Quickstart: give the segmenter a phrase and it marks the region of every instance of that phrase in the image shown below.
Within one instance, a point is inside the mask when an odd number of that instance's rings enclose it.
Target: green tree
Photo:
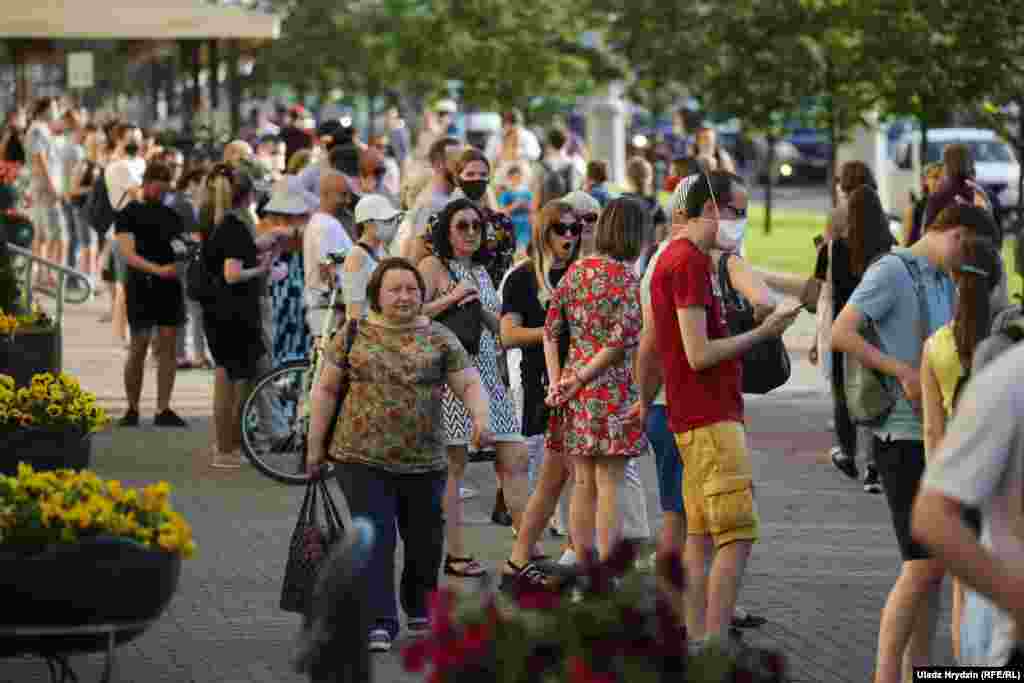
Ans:
[[[784,134],[786,122],[799,111],[803,97],[815,93],[813,77],[820,65],[814,44],[800,38],[810,33],[813,15],[800,0],[777,0],[771,3],[762,3],[757,0],[728,0],[707,6],[704,22],[708,32],[707,43],[713,50],[702,63],[699,90],[695,93],[706,109],[717,112],[727,112],[741,119],[750,131],[763,134],[767,140],[768,173],[765,232],[771,232],[772,184],[775,143]]]

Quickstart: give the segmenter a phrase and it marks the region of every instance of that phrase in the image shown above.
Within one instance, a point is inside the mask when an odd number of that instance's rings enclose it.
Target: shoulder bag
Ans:
[[[470,302],[457,304],[450,307],[436,316],[435,320],[443,325],[453,332],[470,355],[478,355],[480,346],[480,339],[483,329],[483,314],[482,303],[478,298]],[[459,281],[450,268],[449,264],[445,261],[448,274],[454,287]]]
[[[877,427],[884,423],[898,400],[900,394],[894,379],[864,365],[850,354],[843,354],[843,388],[851,420],[857,426]],[[892,252],[879,256],[876,261],[889,255],[895,256],[904,264],[911,278],[919,307],[918,334],[922,348],[927,337],[928,325],[928,314],[926,300],[917,266],[900,255]],[[861,325],[860,333],[868,343],[885,352],[876,324],[866,320]]]
[[[789,379],[791,372],[791,362],[781,336],[759,342],[742,356],[743,370],[743,394],[764,394],[785,384]],[[738,335],[754,329],[757,325],[754,318],[753,306],[733,288],[728,270],[728,260],[734,254],[723,254],[719,260],[718,277],[727,324],[731,335]]]

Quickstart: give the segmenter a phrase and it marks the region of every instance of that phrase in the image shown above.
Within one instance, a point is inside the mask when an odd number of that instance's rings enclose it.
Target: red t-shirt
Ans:
[[[694,306],[705,307],[707,314],[707,335],[710,340],[729,336],[720,299],[714,295],[711,279],[713,270],[711,258],[686,239],[677,239],[660,255],[650,286],[658,353],[663,367],[670,429],[676,434],[719,422],[743,420],[742,389],[742,365],[740,359],[724,361],[701,372],[695,372],[686,356],[676,309]]]

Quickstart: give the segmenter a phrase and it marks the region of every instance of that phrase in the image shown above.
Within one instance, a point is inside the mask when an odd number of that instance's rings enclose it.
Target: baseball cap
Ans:
[[[445,112],[451,114],[458,112],[458,105],[452,100],[447,98],[438,101],[434,107],[434,112]]]
[[[355,207],[355,222],[358,224],[367,221],[388,221],[397,217],[400,213],[391,203],[386,197],[378,194],[367,194],[360,199]]]
[[[582,213],[588,212],[599,213],[601,209],[600,203],[590,194],[581,190],[576,190],[564,196],[561,201],[570,205],[575,212]]]

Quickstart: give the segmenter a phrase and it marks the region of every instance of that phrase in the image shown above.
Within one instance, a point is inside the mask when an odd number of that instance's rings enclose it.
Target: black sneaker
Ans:
[[[873,494],[878,494],[882,493],[882,485],[876,468],[872,465],[867,465],[864,481],[864,488],[865,492]]]
[[[843,449],[837,446],[831,450],[830,455],[832,461],[836,468],[845,475],[853,480],[857,480],[859,475],[858,469],[856,465],[855,458],[844,453]]]
[[[158,414],[154,418],[154,425],[161,427],[187,427],[187,423],[172,410],[168,408]],[[138,418],[136,414],[136,423]]]
[[[118,422],[118,427],[139,427],[140,417],[138,411],[130,408]]]
[[[511,527],[513,524],[513,519],[506,506],[502,489],[498,489],[496,497],[495,505],[492,511],[491,520],[493,524],[501,526]]]

